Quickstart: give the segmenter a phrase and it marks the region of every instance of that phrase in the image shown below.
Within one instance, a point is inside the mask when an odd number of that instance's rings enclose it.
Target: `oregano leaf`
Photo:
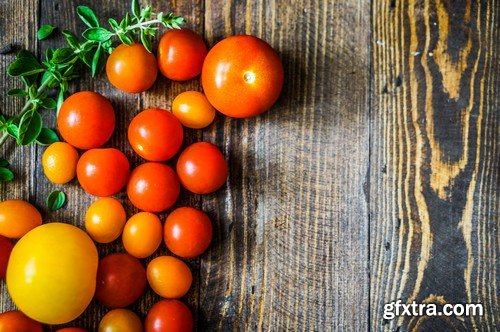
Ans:
[[[46,204],[49,210],[54,211],[58,210],[63,207],[66,202],[66,194],[63,192],[59,190],[53,190],[49,195],[46,200]]]
[[[38,29],[37,36],[38,40],[42,40],[45,39],[51,35],[55,29],[55,27],[51,25],[42,25],[39,30]]]
[[[87,26],[91,28],[94,27],[99,27],[99,23],[97,18],[93,10],[86,6],[78,6],[77,9],[77,13],[80,18]]]
[[[0,167],[0,182],[8,182],[13,180],[14,178],[14,174],[9,168],[5,167]]]
[[[94,27],[96,28],[90,28],[84,31],[82,35],[88,40],[99,42],[104,42],[110,39],[113,35],[114,34],[104,28]]]
[[[49,128],[42,128],[42,129],[36,140],[36,143],[43,146],[49,145],[51,144],[59,141],[59,138],[55,131]]]

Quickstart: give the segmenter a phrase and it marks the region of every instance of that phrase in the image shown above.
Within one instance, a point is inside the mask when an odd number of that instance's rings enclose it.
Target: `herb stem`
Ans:
[[[136,24],[126,27],[126,32],[139,28],[141,28],[145,26],[148,26],[156,24],[162,23],[160,20],[156,19],[154,20],[140,22]]]

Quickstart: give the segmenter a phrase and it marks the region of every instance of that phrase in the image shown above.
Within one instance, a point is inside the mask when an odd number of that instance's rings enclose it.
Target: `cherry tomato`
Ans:
[[[83,328],[75,327],[68,327],[66,328],[59,329],[55,332],[87,332],[89,331]]]
[[[86,150],[99,147],[108,141],[114,131],[115,123],[115,115],[114,110],[110,102],[104,97],[96,92],[86,91],[82,91],[74,94],[65,100],[61,107],[57,120],[59,132],[67,142],[75,147]]]
[[[172,256],[159,256],[152,260],[147,267],[147,279],[151,287],[156,293],[165,298],[180,298],[186,294],[191,286],[192,282],[192,275],[188,266],[181,260]]]
[[[183,303],[178,300],[161,300],[152,306],[148,313],[144,324],[145,328],[145,332],[188,332],[192,331],[194,327],[193,317],[189,308]]]
[[[177,162],[177,173],[183,186],[190,191],[197,194],[207,194],[215,191],[221,187],[226,181],[228,174],[228,167],[223,155],[220,151],[217,146],[207,142],[197,142],[187,147],[180,155]]]
[[[72,180],[76,175],[76,168],[79,156],[77,150],[69,144],[64,142],[55,142],[48,147],[43,154],[42,161],[43,170],[46,177],[52,182],[56,184],[63,184]]]
[[[109,243],[117,239],[121,234],[126,221],[126,213],[121,203],[117,200],[111,197],[103,197],[92,203],[87,210],[85,218],[85,227],[90,236],[97,242],[102,243]]]
[[[148,109],[138,114],[131,122],[128,129],[128,140],[135,152],[143,158],[150,161],[165,161],[173,157],[179,150],[183,141],[183,129],[181,124],[177,118],[168,111],[161,109]]]
[[[139,93],[148,90],[154,83],[156,79],[158,70],[155,56],[151,53],[147,51],[145,47],[140,43],[135,43],[129,46],[122,44],[115,48],[108,58],[106,65],[106,72],[108,79],[112,85],[121,90],[130,93]]]
[[[110,196],[116,194],[126,185],[130,171],[129,163],[127,157],[119,150],[112,148],[105,148],[101,149],[92,149],[85,152],[80,158],[77,165],[77,174],[78,180],[83,189],[90,194],[96,196]]]
[[[115,309],[108,312],[101,320],[99,325],[98,332],[142,332],[143,328],[142,323],[139,317],[133,312],[129,310],[125,309]]]
[[[193,258],[202,254],[207,249],[211,242],[212,238],[212,225],[210,219],[203,211],[190,207],[179,207],[169,214],[165,222],[164,229],[164,240],[168,249],[178,256],[186,258]]]
[[[7,288],[12,299],[19,309],[32,318],[40,322],[48,324],[64,324],[78,317],[87,307],[91,301],[95,291],[98,262],[97,250],[91,238],[82,230],[72,225],[52,222],[35,228],[20,239],[14,247],[10,256],[6,279]]]
[[[2,236],[0,236],[0,279],[2,279],[5,277],[9,258],[12,250],[13,249],[13,245],[10,241],[10,240]]]
[[[128,306],[137,300],[141,295],[146,285],[146,272],[139,260],[128,254],[122,253],[115,253],[107,256],[100,260],[97,275],[97,283],[95,296],[98,301],[109,308],[123,308]]]
[[[0,235],[10,238],[18,239],[34,228],[42,224],[42,218],[40,213],[34,206],[27,202],[22,200],[13,199],[0,202]]]
[[[131,175],[127,188],[127,193],[130,200],[134,206],[141,210],[149,212],[159,212],[169,209],[176,201],[180,192],[180,186],[178,178],[174,171],[168,166],[163,164],[150,162],[141,165],[134,169]]]
[[[185,29],[173,29],[166,32],[162,37],[158,46],[158,66],[163,75],[172,80],[179,81],[189,80],[200,74],[207,51],[206,45],[200,35],[191,30]]]
[[[162,238],[162,227],[160,219],[154,214],[147,212],[140,212],[131,217],[127,222],[123,231],[122,239],[125,250],[131,255],[138,258],[146,258],[155,252],[161,244]]]
[[[44,332],[41,324],[28,317],[20,311],[16,310],[8,311],[0,314],[0,332]]]
[[[203,93],[196,91],[187,91],[178,95],[172,102],[172,112],[185,127],[196,129],[200,129],[206,127],[212,123],[215,117],[215,110]]]
[[[208,54],[203,65],[202,76],[202,83],[203,89],[210,103],[218,110],[225,115],[238,118],[246,118],[255,116],[269,109],[277,100],[281,92],[284,79],[283,67],[279,57],[269,44],[256,37],[245,35],[239,35],[226,38],[215,45]]]

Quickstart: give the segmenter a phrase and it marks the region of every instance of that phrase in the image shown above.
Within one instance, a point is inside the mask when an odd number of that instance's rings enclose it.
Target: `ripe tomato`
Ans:
[[[143,158],[150,161],[165,161],[173,157],[181,147],[183,139],[183,129],[181,124],[177,118],[168,111],[161,109],[148,109],[138,114],[131,122],[128,129],[128,140],[135,152]]]
[[[34,228],[42,224],[42,217],[38,210],[32,205],[26,201],[13,199],[0,202],[0,235],[10,238],[18,239]]]
[[[206,127],[212,123],[215,117],[215,110],[203,93],[196,91],[187,91],[178,95],[172,102],[172,112],[183,125],[189,128],[198,129]]]
[[[40,322],[48,324],[61,324],[66,323],[76,318],[84,311],[91,301],[95,291],[98,262],[97,250],[91,238],[82,230],[72,225],[60,223],[48,223],[33,229],[19,240],[12,251],[6,278],[7,287],[12,299],[19,309],[32,318]]]
[[[101,320],[98,328],[98,332],[142,332],[143,328],[142,323],[139,317],[133,312],[129,310],[125,309],[115,309],[108,312]]]
[[[43,332],[42,325],[28,317],[20,311],[16,310],[8,311],[0,314],[0,332]]]
[[[226,38],[215,45],[208,54],[203,65],[202,76],[202,83],[203,89],[210,103],[218,110],[225,115],[238,118],[246,118],[255,116],[269,109],[276,101],[280,94],[284,79],[283,67],[279,57],[269,44],[256,37],[245,35],[239,35]]]
[[[59,329],[55,332],[87,332],[89,331],[83,328],[75,327],[68,327],[66,328]]]
[[[188,80],[195,77],[200,74],[207,51],[206,45],[200,35],[191,30],[185,29],[173,29],[166,32],[162,37],[158,46],[158,66],[163,75],[172,80],[179,81]]]
[[[165,298],[180,298],[186,294],[191,286],[192,282],[192,275],[188,266],[181,260],[172,256],[159,256],[152,260],[147,267],[147,279],[151,287],[156,293]]]
[[[130,200],[134,206],[141,210],[149,212],[159,212],[169,209],[176,201],[180,192],[180,186],[178,178],[174,171],[168,166],[163,164],[150,162],[142,164],[133,170],[127,188],[127,193]]]
[[[162,227],[160,219],[154,214],[147,212],[140,212],[131,217],[127,222],[123,231],[122,238],[123,244],[126,251],[133,256],[139,258],[146,258],[155,252],[161,244],[162,238]]]
[[[217,146],[207,142],[197,142],[187,147],[180,155],[177,162],[177,173],[183,186],[190,191],[197,194],[207,194],[215,191],[221,187],[226,181],[228,174],[228,167],[223,155],[220,151]]]
[[[79,156],[77,150],[69,144],[64,142],[55,142],[48,147],[43,154],[42,159],[42,164],[44,173],[48,180],[56,184],[63,184],[72,180],[76,174],[76,168]]]
[[[89,91],[82,91],[72,95],[64,101],[59,112],[57,120],[59,132],[67,142],[75,147],[86,150],[99,147],[106,143],[113,133],[115,125],[115,115],[114,110],[110,102],[104,97],[98,93]]]
[[[129,46],[122,44],[115,48],[108,58],[106,65],[106,72],[108,79],[112,85],[121,90],[130,93],[139,93],[148,90],[154,83],[156,79],[158,70],[155,56],[146,50],[144,46],[140,43],[135,43]]]
[[[202,254],[207,249],[211,242],[212,238],[212,225],[210,219],[203,211],[190,207],[181,207],[174,210],[166,219],[164,227],[164,240],[168,249],[178,256],[186,258],[193,258]]]
[[[178,300],[161,300],[152,306],[148,313],[144,324],[145,328],[145,332],[189,332],[193,330],[194,325],[192,313],[186,305]]]
[[[120,308],[127,307],[138,299],[141,295],[146,285],[146,272],[139,260],[128,254],[122,253],[115,253],[107,256],[100,260],[97,275],[97,283],[95,296],[98,301],[109,308]]]
[[[10,241],[10,240],[2,236],[0,236],[0,279],[3,279],[5,276],[8,264],[8,262],[11,252],[13,248],[13,244]]]
[[[85,227],[90,236],[97,242],[102,243],[109,243],[117,239],[121,234],[126,221],[126,213],[121,203],[117,200],[111,197],[103,197],[92,203],[87,210],[85,218]]]
[[[116,194],[126,185],[130,171],[129,163],[127,157],[119,150],[112,148],[105,148],[101,149],[92,149],[85,152],[80,158],[77,165],[77,174],[78,180],[83,189],[88,193],[95,196],[110,196]]]

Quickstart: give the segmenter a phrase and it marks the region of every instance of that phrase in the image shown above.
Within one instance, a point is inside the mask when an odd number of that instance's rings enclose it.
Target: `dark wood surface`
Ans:
[[[213,195],[197,196],[184,192],[178,204],[201,207],[213,218],[215,229],[214,245],[201,258],[189,261],[195,278],[192,289],[185,299],[194,313],[199,330],[373,330],[377,331],[500,330],[499,278],[500,166],[500,3],[496,1],[395,0],[359,1],[234,1],[193,0],[187,1],[151,1],[155,10],[173,11],[186,17],[189,27],[203,35],[210,46],[229,34],[254,34],[268,41],[282,56],[286,76],[283,94],[272,110],[254,119],[238,120],[218,116],[214,125],[202,131],[187,131],[186,143],[203,140],[218,144],[230,162],[230,175],[227,186]],[[36,42],[36,27],[48,23],[80,32],[83,27],[75,18],[74,6],[86,3],[98,11],[100,17],[120,17],[128,8],[128,1],[0,0],[0,48],[14,50],[0,55],[0,108],[5,114],[14,114],[22,103],[5,95],[15,82],[5,74],[5,67],[13,60],[15,50],[24,47],[39,54],[49,46],[63,45],[60,38]],[[57,187],[44,178],[40,163],[43,147],[15,147],[11,140],[0,149],[0,154],[12,161],[17,178],[13,183],[0,184],[0,199],[25,198],[42,210],[46,221],[67,221],[82,226],[85,209],[94,199],[81,190],[76,181],[63,187],[70,202],[60,211],[49,213],[43,204],[48,193]],[[134,166],[141,162],[126,143],[126,126],[135,114],[148,107],[169,108],[173,97],[185,90],[201,88],[198,79],[181,84],[160,78],[152,90],[140,95],[128,95],[113,89],[102,76],[99,80],[82,79],[71,90],[91,89],[102,93],[113,101],[119,121],[110,145],[125,150]],[[405,317],[383,320],[383,304],[396,300],[441,303],[478,302],[484,304],[484,316],[452,318]],[[95,302],[75,324],[94,330],[107,309]],[[133,307],[142,317],[159,297],[149,291]],[[13,307],[2,280],[0,295],[0,311]],[[123,250],[119,241],[111,245],[98,247],[101,254]],[[126,204],[129,215],[135,212],[122,193],[117,196]],[[54,124],[55,113],[45,112],[44,121]],[[157,255],[168,253],[163,245]]]

